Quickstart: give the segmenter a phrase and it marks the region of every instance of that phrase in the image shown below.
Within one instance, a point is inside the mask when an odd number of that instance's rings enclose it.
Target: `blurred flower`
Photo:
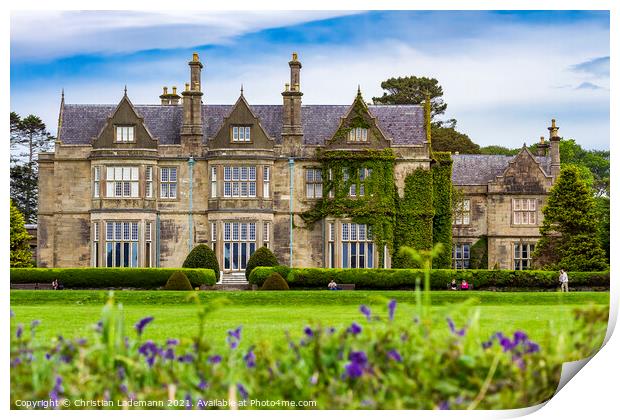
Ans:
[[[453,321],[450,317],[447,317],[446,319],[448,323],[450,329],[452,333],[458,336],[464,336],[466,332],[466,327],[461,328],[463,329],[457,330]]]
[[[438,408],[440,410],[449,410],[450,408],[450,406],[448,402],[447,401],[443,401],[439,403]]]
[[[16,330],[16,336],[18,339],[21,338],[21,337],[23,333],[23,324],[19,323]]]
[[[365,305],[361,305],[359,309],[360,309],[361,313],[365,315],[368,321],[372,320],[371,319],[371,311],[369,307]]]
[[[394,317],[395,310],[396,306],[397,303],[395,299],[393,299],[388,303],[389,317],[390,321],[393,321]]]
[[[397,350],[393,349],[389,351],[388,352],[387,354],[389,358],[397,362],[402,362],[402,358],[400,354]]]
[[[359,377],[363,374],[367,367],[367,363],[368,359],[364,351],[353,351],[349,353],[349,359],[350,363],[345,366],[346,376],[351,378],[355,378]]]
[[[179,344],[179,340],[175,339],[169,339],[166,341],[166,345],[170,346],[174,346]]]
[[[219,355],[213,355],[208,358],[208,362],[212,364],[217,364],[221,362],[222,361],[222,357]]]
[[[314,335],[314,333],[312,329],[308,326],[307,325],[304,329],[304,334],[309,337],[313,337]]]
[[[154,320],[154,317],[150,316],[142,319],[135,324],[135,328],[139,336],[141,335],[144,329],[148,324]]]
[[[237,389],[241,397],[245,400],[247,399],[249,395],[247,391],[244,386],[240,383],[237,383]]]
[[[242,327],[240,326],[233,330],[228,330],[227,342],[229,345],[230,349],[236,349],[238,346],[241,339],[241,331]]]
[[[39,324],[40,326],[41,321],[39,320],[33,320],[31,323],[31,330],[36,328]]]
[[[362,327],[358,324],[354,322],[353,322],[349,328],[347,329],[347,333],[348,332],[354,335],[354,336],[362,332]]]
[[[251,348],[243,358],[244,362],[245,360],[246,365],[248,368],[252,368],[256,366],[256,357]]]

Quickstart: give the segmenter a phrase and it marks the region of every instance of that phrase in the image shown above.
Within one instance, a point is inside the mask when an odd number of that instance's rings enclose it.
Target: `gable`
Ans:
[[[494,185],[495,189],[502,192],[511,193],[545,194],[552,185],[552,177],[547,175],[540,164],[527,148],[523,148],[509,163],[503,173],[490,183]]]
[[[345,116],[341,117],[338,127],[331,137],[325,143],[326,149],[344,149],[348,150],[371,149],[381,149],[390,147],[391,142],[385,135],[377,123],[377,119],[370,111],[363,99],[361,94],[358,89],[358,94],[353,103],[349,108]],[[356,129],[367,130],[366,141],[349,141],[349,134]]]
[[[139,115],[125,94],[111,116],[109,116],[98,134],[94,139],[93,144],[93,148],[111,148],[134,149],[157,149],[157,141],[145,126],[143,117]],[[116,126],[124,126],[133,127],[134,133],[134,141],[130,142],[120,142],[116,141]]]
[[[275,143],[274,138],[270,137],[264,129],[258,116],[254,113],[245,99],[242,94],[228,115],[223,118],[222,125],[214,136],[208,140],[208,146],[212,149],[224,149],[228,148],[239,149],[272,149]],[[249,127],[251,133],[249,142],[241,142],[233,141],[233,131],[235,127]]]

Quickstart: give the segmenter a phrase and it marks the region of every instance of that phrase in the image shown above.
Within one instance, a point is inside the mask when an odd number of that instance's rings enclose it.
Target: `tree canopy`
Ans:
[[[578,167],[567,164],[561,170],[560,176],[551,190],[547,203],[543,210],[544,219],[540,231],[542,237],[537,244],[534,259],[535,266],[547,269],[558,269],[562,268],[569,271],[595,271],[604,270],[608,268],[599,238],[599,229],[597,224],[594,198],[588,185],[584,180]]]
[[[422,104],[428,96],[431,101],[431,116],[433,119],[445,112],[447,105],[443,99],[443,90],[437,79],[433,78],[412,76],[387,79],[381,83],[381,88],[385,90],[382,96],[378,97],[373,97],[373,104],[380,104],[396,105],[401,104]]]
[[[27,232],[24,223],[24,219],[21,213],[13,203],[11,199],[10,206],[10,266],[19,268],[32,267],[33,265],[33,257],[30,248],[29,242],[31,237]]]

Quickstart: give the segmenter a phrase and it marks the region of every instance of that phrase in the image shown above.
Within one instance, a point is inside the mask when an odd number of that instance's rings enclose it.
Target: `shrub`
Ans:
[[[311,268],[296,268],[283,270],[279,267],[258,267],[252,274],[250,283],[260,285],[271,273],[278,272],[282,275],[288,271],[286,278],[289,287],[300,289],[327,288],[328,283],[333,279],[337,284],[355,284],[357,289],[379,290],[402,289],[415,289],[418,278],[422,286],[423,270],[417,269],[333,269]],[[546,289],[551,290],[559,288],[558,273],[550,271],[525,270],[521,271],[499,270],[458,270],[439,269],[431,271],[430,284],[432,290],[444,290],[453,277],[459,281],[464,277],[476,289]],[[609,272],[569,272],[569,288],[587,288],[608,289],[610,282]]]
[[[181,271],[185,274],[193,287],[199,287],[203,285],[215,285],[215,273],[210,269],[168,268],[12,268],[10,272],[10,280],[13,284],[36,283],[51,283],[56,278],[65,288],[86,289],[109,288],[125,288],[156,289],[164,286],[171,275],[176,271]]]
[[[276,272],[272,272],[267,278],[262,285],[261,290],[289,290],[289,287],[286,281],[280,274]]]
[[[29,243],[32,237],[27,233],[23,216],[11,199],[10,204],[10,267],[33,267],[33,258]]]
[[[220,269],[218,261],[214,251],[206,245],[200,244],[193,248],[186,258],[182,266],[184,268],[202,268],[211,269],[214,271],[216,278],[216,282],[219,281]]]
[[[278,262],[276,257],[271,250],[264,246],[254,252],[247,262],[245,273],[246,279],[249,281],[250,274],[254,268],[259,266],[266,267],[270,267],[277,266]]]
[[[169,278],[164,287],[165,290],[174,291],[185,291],[189,290],[189,291],[193,290],[192,286],[184,272],[179,271],[175,271]]]
[[[250,284],[254,284],[261,287],[266,279],[271,273],[276,272],[286,279],[291,269],[287,266],[278,265],[273,267],[257,267],[253,269],[248,280]]]

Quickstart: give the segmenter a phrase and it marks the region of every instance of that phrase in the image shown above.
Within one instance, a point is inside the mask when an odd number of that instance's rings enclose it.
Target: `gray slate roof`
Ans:
[[[503,173],[509,164],[516,156],[496,155],[488,155],[454,154],[452,157],[453,163],[452,180],[455,185],[485,185]],[[550,161],[549,157],[534,156],[537,162],[541,163],[546,174],[550,173],[549,167]]]
[[[376,117],[380,128],[396,145],[409,145],[422,144],[425,140],[423,108],[416,105],[369,105],[369,111]],[[99,133],[106,121],[116,109],[116,105],[65,104],[63,110],[63,121],[59,136],[64,144],[90,144]],[[302,119],[304,135],[304,143],[310,145],[321,145],[335,133],[340,122],[340,118],[345,116],[350,106],[346,105],[303,105],[302,110]],[[145,124],[153,136],[157,138],[161,144],[178,144],[180,140],[180,130],[182,122],[182,106],[150,105],[134,105],[135,109],[144,119]],[[277,144],[281,142],[282,120],[282,105],[250,105],[251,110],[256,114],[267,134],[274,138]],[[202,111],[205,136],[205,141],[214,136],[220,128],[224,118],[231,112],[233,105],[203,105]]]

